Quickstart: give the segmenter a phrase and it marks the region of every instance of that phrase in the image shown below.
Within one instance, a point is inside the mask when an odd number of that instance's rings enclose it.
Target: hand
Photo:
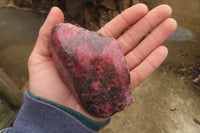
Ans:
[[[147,12],[147,7],[142,4],[138,4],[128,9],[123,12],[118,16],[108,23],[102,28],[98,31],[105,36],[111,36],[116,38],[120,45],[124,53],[127,64],[130,71],[131,81],[131,88],[135,87],[143,81],[154,71],[158,68],[158,67],[164,60],[167,56],[168,52],[167,48],[163,46],[159,46],[176,30],[177,24],[175,20],[168,17],[171,15],[172,11],[170,7],[166,5],[161,5],[155,8],[148,13]],[[121,35],[122,32],[127,29],[130,25],[131,26],[126,32]],[[153,30],[149,35],[148,33],[152,30]]]
[[[168,17],[171,15],[171,7],[164,5],[157,7],[148,13],[148,10],[146,6],[142,4],[138,4],[129,8],[116,17],[111,21],[98,31],[105,36],[112,36],[116,38],[124,52],[127,63],[130,70],[131,80],[131,88],[133,88],[143,81],[146,78],[163,62],[167,55],[167,48],[163,46],[160,46],[174,31],[176,28],[176,21]],[[46,20],[40,30],[38,38],[35,46],[31,54],[28,62],[30,86],[30,91],[35,95],[55,102],[71,108],[81,113],[87,117],[96,121],[100,122],[104,122],[108,119],[102,118],[97,118],[87,113],[79,104],[75,98],[70,92],[61,79],[56,69],[50,53],[50,43],[51,30],[56,24],[64,22],[64,17],[62,11],[54,6],[50,12]],[[155,28],[149,35],[145,37],[149,31],[150,31]],[[126,29],[130,26],[131,26],[127,31]]]

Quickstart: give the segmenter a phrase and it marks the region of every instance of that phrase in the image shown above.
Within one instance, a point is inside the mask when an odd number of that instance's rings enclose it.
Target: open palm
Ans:
[[[119,43],[122,49],[124,54],[130,71],[131,81],[131,88],[133,88],[143,81],[163,62],[166,57],[168,53],[167,48],[163,46],[159,46],[175,31],[177,25],[175,20],[168,17],[171,15],[171,8],[166,5],[162,5],[157,7],[149,12],[147,8],[144,4],[137,4],[127,9],[108,23],[102,28],[99,31],[102,35],[115,37]],[[35,47],[32,52],[30,56],[28,64],[29,70],[30,90],[34,95],[39,96],[71,108],[94,120],[99,122],[103,122],[108,119],[100,118],[96,118],[87,113],[79,104],[75,98],[70,92],[61,79],[56,69],[50,53],[51,38],[51,30],[56,24],[64,22],[64,17],[62,11],[58,8],[54,7],[50,12],[46,20],[40,30],[38,38]],[[149,32],[153,29],[154,29],[150,34]]]

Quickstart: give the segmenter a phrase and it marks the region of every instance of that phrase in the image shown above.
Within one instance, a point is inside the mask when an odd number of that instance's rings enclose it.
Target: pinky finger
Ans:
[[[145,60],[134,69],[130,71],[131,83],[131,87],[132,89],[138,85],[143,81],[154,71],[158,68],[160,64],[164,61],[167,56],[168,52],[167,48],[163,46],[161,46],[159,47],[152,52]]]

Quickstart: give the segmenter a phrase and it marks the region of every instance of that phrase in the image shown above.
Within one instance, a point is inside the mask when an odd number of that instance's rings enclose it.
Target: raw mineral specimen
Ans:
[[[131,104],[132,100],[130,86],[130,78],[129,71],[126,64],[122,51],[119,45],[115,39],[110,37],[104,37],[97,32],[89,31],[85,29],[77,27],[71,24],[67,23],[58,24],[53,28],[51,37],[52,41],[52,45],[51,49],[52,55],[59,73],[66,85],[71,91],[85,110],[93,116],[106,118],[124,109],[126,106]]]

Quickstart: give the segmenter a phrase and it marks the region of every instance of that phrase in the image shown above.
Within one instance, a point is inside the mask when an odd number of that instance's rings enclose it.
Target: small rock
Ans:
[[[115,0],[103,0],[101,3],[101,5],[105,6],[107,8],[112,9],[116,9],[117,8],[117,4]]]
[[[193,120],[196,124],[200,125],[200,120],[199,120],[195,118]]]
[[[167,72],[163,72],[163,74],[161,75],[166,76],[167,74]]]
[[[200,73],[197,77],[197,78],[194,79],[193,82],[196,83],[200,82]]]
[[[131,0],[117,0],[120,11],[122,11],[126,9],[130,6],[131,2]]]
[[[167,40],[178,41],[182,41],[193,40],[194,38],[193,34],[192,34],[191,30],[188,29],[181,26],[178,26],[176,30]]]
[[[85,110],[92,115],[98,117],[102,117],[106,118],[118,112],[123,110],[126,106],[130,105],[132,101],[132,97],[130,87],[130,77],[123,53],[119,45],[115,39],[110,37],[104,37],[97,32],[89,31],[85,29],[78,27],[68,23],[62,23],[57,25],[53,28],[51,36],[52,42],[51,48],[52,56],[55,62],[58,71],[61,77],[66,85],[71,91]]]
[[[171,107],[170,111],[177,111],[176,107]]]
[[[196,78],[192,81],[195,83],[197,83],[199,80],[200,79]]]

